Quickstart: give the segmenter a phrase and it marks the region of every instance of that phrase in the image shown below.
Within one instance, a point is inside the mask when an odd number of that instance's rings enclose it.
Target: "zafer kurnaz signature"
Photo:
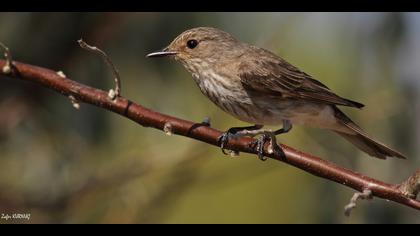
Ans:
[[[23,213],[25,214],[17,213],[8,214],[6,213],[1,213],[1,217],[0,218],[1,220],[18,219],[24,219],[29,220],[31,216],[31,214],[29,213]]]

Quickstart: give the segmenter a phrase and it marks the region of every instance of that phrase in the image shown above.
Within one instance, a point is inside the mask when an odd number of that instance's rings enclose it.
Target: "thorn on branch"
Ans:
[[[240,154],[240,152],[235,150],[230,150],[229,152],[229,156],[232,157],[238,157]]]
[[[344,213],[346,216],[350,216],[351,212],[354,208],[356,208],[357,203],[356,205],[358,199],[364,199],[369,200],[373,198],[372,191],[369,189],[365,189],[362,193],[358,192],[355,193],[351,199],[349,204],[347,204],[344,208]]]
[[[76,98],[72,95],[69,95],[68,97],[70,100],[74,108],[78,110],[80,109],[80,105]]]
[[[274,152],[274,146],[273,142],[275,142],[271,139],[270,138],[269,144],[267,148],[267,153],[269,154],[273,154]]]
[[[211,125],[211,122],[209,117],[205,117],[201,123],[202,124],[208,127],[212,126]]]
[[[8,74],[12,72],[12,65],[13,67],[12,61],[12,57],[9,48],[4,45],[4,44],[0,42],[0,46],[4,51],[4,56],[6,59],[6,63],[2,69],[2,72],[6,74]]]
[[[64,78],[66,78],[66,76],[63,71],[58,71],[56,74],[61,77]]]
[[[164,125],[164,126],[163,130],[166,135],[171,136],[173,133],[173,129],[172,125],[168,122],[167,121]]]
[[[415,173],[408,178],[408,179],[398,186],[398,188],[405,196],[409,198],[416,199],[418,194],[420,191],[420,169],[417,169]]]
[[[118,96],[117,95],[114,89],[110,89],[108,93],[108,97],[112,100],[116,100],[114,99]]]
[[[115,88],[110,90],[108,94],[108,96],[111,100],[115,101],[116,98],[121,95],[121,81],[120,76],[118,71],[112,62],[110,58],[105,52],[94,46],[92,46],[88,44],[81,39],[78,42],[81,48],[82,48],[97,54],[100,55],[111,70],[113,74],[115,83]]]
[[[227,155],[231,157],[238,157],[240,154],[240,152],[236,150],[230,150],[222,148],[222,153],[225,155]]]

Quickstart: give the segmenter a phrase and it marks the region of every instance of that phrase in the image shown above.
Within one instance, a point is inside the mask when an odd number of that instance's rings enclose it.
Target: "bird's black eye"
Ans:
[[[198,44],[198,41],[193,39],[192,40],[188,40],[187,43],[187,47],[191,49],[195,48]]]

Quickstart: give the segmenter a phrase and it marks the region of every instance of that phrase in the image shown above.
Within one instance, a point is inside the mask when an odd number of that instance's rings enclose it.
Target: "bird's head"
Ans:
[[[240,44],[236,39],[229,34],[216,28],[206,27],[199,27],[185,31],[175,38],[167,47],[162,50],[148,54],[147,57],[164,57],[169,56],[181,61],[184,66],[191,72],[197,72],[204,66],[208,66],[218,62],[222,58],[229,58],[235,54],[235,49],[237,49]]]

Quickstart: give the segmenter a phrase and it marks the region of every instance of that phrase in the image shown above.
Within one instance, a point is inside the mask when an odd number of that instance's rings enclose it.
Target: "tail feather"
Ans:
[[[381,159],[386,159],[386,157],[395,157],[403,159],[406,159],[406,157],[397,151],[394,150],[388,147],[383,144],[368,137],[364,134],[356,133],[358,134],[353,135],[345,133],[338,132],[335,132],[357,147],[371,156]]]
[[[337,133],[348,141],[355,145],[357,147],[371,156],[382,159],[386,159],[386,157],[395,157],[403,159],[407,159],[404,155],[399,152],[388,147],[380,142],[376,141],[369,137],[352,121],[342,112],[337,108],[335,108],[335,114],[339,122],[348,128],[350,132],[344,133],[346,132],[334,131]]]

